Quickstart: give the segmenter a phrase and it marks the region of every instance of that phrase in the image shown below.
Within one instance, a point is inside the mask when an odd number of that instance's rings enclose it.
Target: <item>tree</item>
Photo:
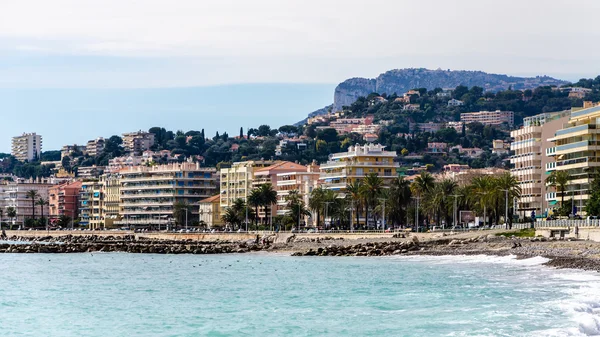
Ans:
[[[178,226],[182,225],[187,226],[188,214],[191,210],[191,205],[186,202],[182,201],[178,201],[174,204],[173,209],[173,216],[175,219]]]
[[[265,137],[267,137],[271,135],[271,129],[269,125],[260,125],[257,131],[258,136]]]
[[[380,192],[383,187],[383,179],[379,177],[377,173],[371,173],[365,176],[363,184],[363,190],[362,194],[365,201],[366,210],[365,212],[366,224],[368,228],[369,214],[369,208],[374,209],[378,197]]]
[[[49,205],[49,201],[41,197],[36,201],[36,205],[40,206],[40,212],[42,221],[44,218],[44,207],[48,205]]]
[[[590,188],[591,194],[586,204],[585,209],[586,213],[591,216],[596,216],[600,215],[600,180],[597,175],[592,182]]]
[[[35,220],[35,207],[36,201],[39,196],[38,192],[35,190],[30,190],[26,192],[26,198],[31,199],[32,207],[32,219]]]
[[[507,172],[496,178],[497,188],[498,192],[502,193],[502,198],[500,198],[504,200],[504,206],[508,205],[508,219],[505,219],[505,223],[507,223],[510,230],[512,228],[512,224],[513,204],[511,201],[521,196],[521,190],[519,182],[515,176]],[[508,199],[505,198],[508,196]]]
[[[259,194],[260,192],[262,205],[265,209],[265,217],[266,217],[270,214],[271,210],[271,206],[277,202],[277,193],[273,188],[271,184],[264,184],[259,187]],[[266,218],[265,221],[266,223]]]
[[[318,187],[312,190],[309,201],[309,208],[315,212],[316,216],[316,226],[319,227],[320,225],[320,218],[321,212],[323,209],[323,203],[325,200],[325,191],[322,187]]]
[[[363,194],[362,196],[363,186],[361,180],[356,180],[356,181],[347,185],[346,189],[347,193],[346,195],[350,200],[353,205],[354,205],[356,218],[356,222],[355,226],[360,226],[360,214],[362,209],[363,203]]]
[[[297,226],[298,231],[299,227],[301,217],[305,215],[310,215],[310,213],[307,209],[302,198],[297,190],[291,190],[285,198],[287,202],[287,208],[290,210],[294,225]]]
[[[263,205],[262,195],[260,189],[256,188],[252,190],[248,196],[248,200],[247,202],[250,207],[254,207],[255,213],[256,215],[260,214],[258,212],[258,208]],[[257,231],[258,229],[258,215],[255,220],[255,225]]]
[[[11,228],[12,230],[12,226],[15,219],[17,217],[17,213],[15,208],[13,207],[8,207],[7,210],[7,215],[11,220],[10,230]]]
[[[244,138],[243,127],[240,127],[240,129],[239,138],[242,139]]]
[[[563,213],[566,212],[568,213],[561,215],[567,215],[571,212],[563,209],[563,207],[566,188],[569,182],[572,178],[568,172],[563,170],[555,170],[548,176],[547,181],[551,186],[555,188],[557,192],[561,195],[561,209]]]
[[[394,224],[399,225],[406,217],[406,208],[410,202],[411,198],[410,182],[404,179],[404,177],[398,177],[392,181],[388,198],[389,207],[385,210],[388,212],[390,221]]]

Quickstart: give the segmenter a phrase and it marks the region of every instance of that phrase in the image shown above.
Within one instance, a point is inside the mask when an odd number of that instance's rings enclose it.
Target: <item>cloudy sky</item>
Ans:
[[[315,110],[330,102],[335,84],[349,77],[373,77],[392,68],[417,67],[478,70],[515,75],[550,75],[569,80],[600,75],[597,17],[600,12],[600,1],[580,0],[575,4],[565,0],[492,1],[488,0],[422,1],[386,0],[215,0],[0,0],[0,88],[11,89],[49,88],[96,89],[156,88],[268,83],[312,85],[325,91],[328,99],[307,96]],[[12,104],[13,114],[28,113],[33,107]],[[266,99],[273,99],[266,90],[264,96],[247,102],[258,105]],[[307,111],[290,111],[293,122]],[[23,131],[35,131],[16,124]]]

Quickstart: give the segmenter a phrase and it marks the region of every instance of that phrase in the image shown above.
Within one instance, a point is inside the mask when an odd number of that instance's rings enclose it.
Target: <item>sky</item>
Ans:
[[[45,149],[54,149],[66,144],[133,130],[161,123],[174,129],[206,129],[208,133],[221,130],[239,129],[239,125],[284,124],[295,122],[311,112],[332,102],[334,85],[350,77],[375,77],[386,70],[410,67],[477,70],[523,76],[548,75],[568,80],[600,75],[597,17],[600,12],[600,0],[579,0],[576,6],[565,0],[494,1],[490,0],[422,1],[388,0],[218,0],[0,0],[0,94],[6,101],[0,103],[4,129],[12,133],[0,136],[0,151],[8,151],[10,135],[35,131],[43,135]],[[163,118],[164,111],[177,111],[178,122]],[[241,91],[247,91],[243,102],[232,102]],[[87,112],[88,120],[82,121],[81,112]],[[24,120],[22,116],[35,116],[36,120]]]

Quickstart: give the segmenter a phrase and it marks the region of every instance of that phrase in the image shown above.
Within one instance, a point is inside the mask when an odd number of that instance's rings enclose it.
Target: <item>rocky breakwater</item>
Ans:
[[[254,241],[244,242],[216,241],[206,242],[187,240],[174,240],[136,239],[133,235],[115,236],[98,236],[94,235],[82,236],[65,235],[57,237],[39,237],[35,238],[19,237],[9,237],[7,243],[0,244],[0,253],[70,253],[103,252],[151,253],[158,254],[211,254],[234,253],[243,253],[271,248],[268,243],[264,244],[258,244]]]
[[[292,256],[374,256],[395,255],[406,254],[410,252],[419,251],[425,249],[421,245],[417,237],[412,237],[411,240],[399,242],[377,242],[361,243],[354,245],[349,245],[345,246],[341,245],[330,245],[326,247],[312,248],[306,251],[292,253]]]

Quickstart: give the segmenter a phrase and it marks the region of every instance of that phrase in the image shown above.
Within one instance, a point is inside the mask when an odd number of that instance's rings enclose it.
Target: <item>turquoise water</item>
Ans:
[[[31,254],[3,254],[0,258],[0,336],[582,336],[599,334],[600,277],[593,273],[546,268],[540,265],[544,259],[515,260],[511,257],[398,257],[376,258],[314,258],[259,254],[206,256],[192,255],[144,255],[111,253],[61,255]]]

